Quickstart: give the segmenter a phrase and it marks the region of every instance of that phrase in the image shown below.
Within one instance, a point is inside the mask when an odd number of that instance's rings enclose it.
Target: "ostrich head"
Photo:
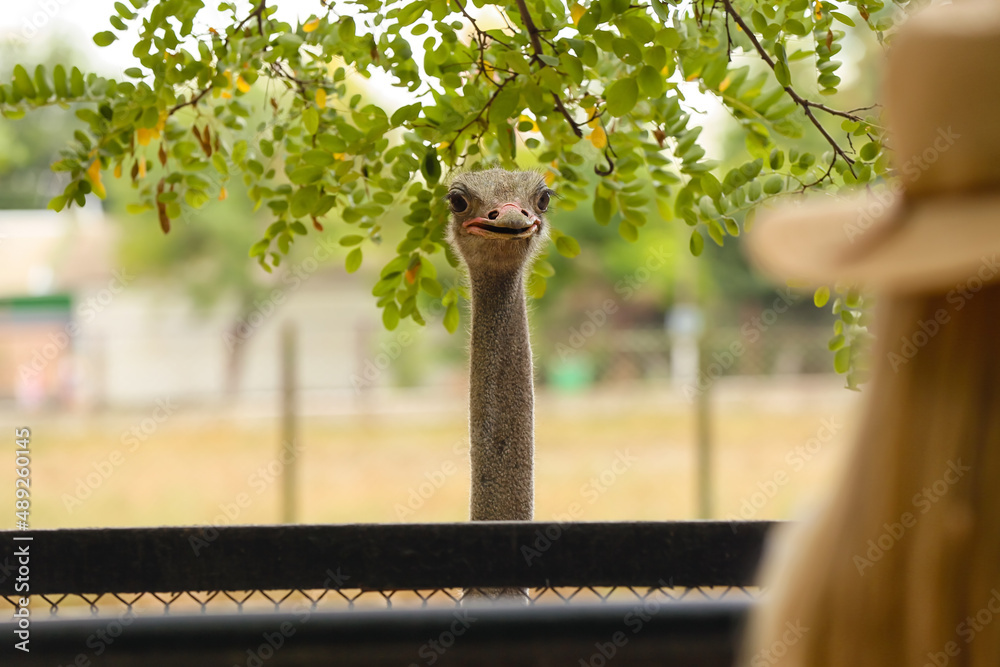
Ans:
[[[453,180],[447,197],[452,216],[448,229],[448,238],[453,247],[466,263],[471,272],[503,273],[522,270],[544,245],[548,237],[548,225],[544,218],[553,192],[546,186],[543,176],[537,172],[511,171],[495,168],[489,170],[462,173]]]

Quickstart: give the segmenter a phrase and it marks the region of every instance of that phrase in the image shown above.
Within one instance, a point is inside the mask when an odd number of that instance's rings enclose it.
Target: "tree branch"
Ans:
[[[539,31],[532,18],[524,0],[515,0],[522,20],[528,33],[529,39],[534,52],[533,60],[540,63],[542,68],[547,64],[540,57],[544,52]],[[553,91],[552,94],[556,108],[568,121],[573,132],[578,138],[582,138],[583,134],[579,124],[574,120],[557,92]]]
[[[210,84],[208,86],[199,92],[196,96],[185,102],[173,106],[168,112],[168,116],[173,114],[183,108],[189,106],[194,106],[207,94],[212,90],[213,86],[214,85]]]
[[[461,12],[474,28],[482,44],[485,39],[490,39],[508,48],[512,48],[511,45],[499,39],[488,34],[480,28],[476,21],[467,11],[464,4],[459,0],[454,0]]]
[[[534,59],[539,60],[538,56],[543,55],[543,50],[538,29],[534,22],[526,5],[525,0],[515,0],[523,22],[528,33],[529,38],[535,54]]]
[[[255,18],[257,19],[258,27],[262,32],[263,27],[262,24],[262,15],[266,7],[266,0],[261,0],[260,4],[234,28],[234,33],[240,30],[251,20]]]
[[[261,0],[258,6],[234,28],[233,34],[239,32],[248,22],[256,17],[260,33],[263,34],[262,16],[266,8],[266,4],[267,0]],[[206,88],[202,89],[196,96],[185,102],[173,106],[168,112],[168,116],[172,115],[178,111],[188,106],[195,106],[202,99],[213,89],[213,85],[209,84]],[[225,46],[228,47],[230,40],[230,35],[225,38]]]
[[[818,130],[834,150],[836,160],[837,155],[844,160],[853,174],[853,168],[854,160],[849,157],[835,140],[818,120],[812,112],[812,107],[832,114],[858,121],[863,120],[846,112],[839,112],[824,105],[807,100],[800,95],[789,85],[782,88],[802,109],[808,119]],[[775,62],[761,44],[752,29],[734,7],[731,0],[722,0],[727,14],[733,19],[746,35],[758,53],[773,72],[775,68]]]
[[[552,92],[552,94],[556,107],[569,123],[574,133],[578,138],[582,138],[583,134],[579,124],[573,119],[560,97],[556,92]]]

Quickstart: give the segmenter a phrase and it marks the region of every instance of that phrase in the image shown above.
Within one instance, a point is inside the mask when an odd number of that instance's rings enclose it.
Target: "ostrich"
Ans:
[[[472,316],[470,382],[471,521],[531,520],[533,516],[533,373],[524,288],[526,271],[549,236],[544,217],[552,195],[540,173],[495,169],[462,173],[453,180],[447,198],[453,217],[448,229],[449,242],[465,264],[471,287]],[[523,597],[522,589],[486,590],[486,596]]]

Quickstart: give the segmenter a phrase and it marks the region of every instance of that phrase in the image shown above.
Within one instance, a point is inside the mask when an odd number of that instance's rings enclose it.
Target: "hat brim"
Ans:
[[[841,197],[825,196],[762,211],[747,238],[747,251],[756,265],[772,277],[815,287],[834,283],[857,284],[892,293],[946,292],[972,281],[987,282],[1000,279],[1000,193],[909,199],[883,192],[882,196],[866,194]]]

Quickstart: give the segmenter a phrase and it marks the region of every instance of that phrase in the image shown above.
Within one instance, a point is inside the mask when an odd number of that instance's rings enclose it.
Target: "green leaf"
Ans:
[[[14,66],[13,75],[13,87],[25,98],[31,100],[35,98],[36,94],[35,87],[30,78],[26,69],[22,65],[18,64]]]
[[[774,72],[777,82],[783,87],[789,87],[791,82],[790,73],[787,64],[780,60],[777,60],[774,65]]]
[[[53,77],[55,90],[58,97],[63,98],[69,97],[70,93],[68,83],[68,77],[65,68],[60,64],[56,64],[53,70]]]
[[[420,280],[420,288],[432,296],[438,298],[442,296],[443,291],[439,282],[433,278],[427,277],[422,277]]]
[[[72,97],[80,97],[84,95],[86,91],[86,86],[82,73],[75,65],[71,71],[70,80],[70,92]]]
[[[803,36],[807,34],[807,29],[800,21],[793,19],[787,19],[783,25],[783,30],[788,33],[798,36]]]
[[[184,199],[187,204],[196,209],[200,209],[204,204],[208,202],[209,198],[207,194],[204,191],[196,189],[188,189],[184,195]]]
[[[838,12],[830,12],[830,15],[842,23],[851,27],[855,27],[855,22],[849,17],[842,13]]]
[[[542,276],[533,273],[529,276],[526,290],[529,296],[534,299],[539,299],[543,297],[547,289],[547,280]]]
[[[303,126],[310,135],[313,135],[317,133],[319,125],[319,115],[318,110],[314,107],[310,106],[303,111],[302,116]]]
[[[644,18],[645,14],[627,14],[618,20],[620,25],[626,33],[640,44],[646,44],[653,41],[655,36],[655,32],[650,22]]]
[[[772,170],[778,170],[784,165],[784,153],[780,149],[776,148],[771,151],[769,158],[769,165]]]
[[[396,110],[391,117],[390,122],[393,126],[399,126],[414,120],[419,117],[420,111],[423,106],[421,103],[416,103],[410,105],[404,106]]]
[[[449,333],[453,333],[457,330],[460,320],[460,315],[458,307],[455,303],[450,303],[447,307],[445,315],[443,319],[443,325]]]
[[[292,216],[296,218],[304,217],[311,214],[319,201],[320,195],[318,187],[314,186],[307,186],[299,189],[292,197],[290,203],[290,211]]]
[[[424,176],[427,184],[431,186],[435,185],[439,182],[442,171],[438,158],[436,147],[430,146],[427,150],[421,165],[421,172]]]
[[[638,240],[638,228],[627,220],[622,219],[619,224],[619,228],[618,230],[621,237],[627,241],[633,243]]]
[[[823,286],[815,290],[814,297],[814,302],[815,306],[820,308],[824,307],[829,300],[830,296],[830,290],[828,286]]]
[[[355,248],[348,253],[345,263],[345,268],[348,273],[355,273],[361,265],[363,257],[361,248]]]
[[[860,157],[866,161],[873,161],[878,154],[880,147],[877,142],[872,141],[866,144],[860,149]]]
[[[246,140],[240,140],[233,146],[232,155],[232,159],[235,164],[240,165],[246,157],[248,146]]]
[[[716,177],[710,173],[707,172],[701,175],[701,185],[704,192],[712,199],[717,201],[721,198],[723,193],[721,185]]]
[[[701,256],[704,246],[704,239],[698,230],[696,229],[692,231],[692,232],[689,244],[689,248],[692,255],[696,257]]]
[[[598,195],[594,197],[593,209],[595,220],[598,224],[606,225],[610,222],[612,214],[612,203],[610,199]]]
[[[288,178],[295,184],[308,184],[321,179],[325,170],[321,167],[313,165],[304,165],[294,169]]]
[[[211,161],[217,172],[221,175],[225,177],[229,175],[228,163],[221,153],[217,152],[213,154]]]
[[[851,353],[851,347],[843,347],[837,351],[834,357],[834,367],[836,372],[840,374],[847,373],[850,367]]]
[[[581,249],[578,242],[573,238],[564,234],[560,234],[556,240],[556,248],[559,253],[568,258],[576,257],[580,253]]]
[[[416,21],[428,7],[428,0],[416,0],[400,10],[396,18],[399,26],[404,27],[409,25]]]
[[[398,326],[400,318],[400,313],[396,302],[394,300],[387,303],[383,311],[382,318],[383,323],[386,329],[392,331]]]
[[[613,116],[620,117],[632,111],[638,99],[638,86],[635,79],[631,77],[627,77],[616,81],[606,88],[604,95],[606,102],[607,111]]]
[[[94,35],[93,40],[98,46],[103,47],[108,46],[117,40],[117,36],[111,31],[103,31]]]
[[[51,89],[48,83],[44,65],[40,64],[36,66],[34,81],[37,91],[37,95],[40,100],[48,100],[53,94]]]
[[[365,237],[360,235],[348,235],[341,238],[339,242],[342,246],[348,247],[352,246],[357,245],[363,242]]]
[[[302,154],[303,161],[304,161],[308,164],[323,167],[327,167],[336,161],[333,155],[324,150],[318,149],[311,149]]]
[[[779,175],[773,175],[764,182],[763,189],[764,193],[773,195],[781,192],[784,186],[784,179]]]
[[[666,82],[662,74],[656,69],[649,65],[645,65],[639,72],[637,78],[639,87],[644,95],[650,98],[656,98],[662,96],[665,91]]]
[[[518,89],[509,85],[497,95],[489,109],[489,122],[494,125],[504,123],[518,112],[520,93]]]
[[[533,267],[533,272],[543,277],[548,278],[555,275],[555,269],[548,261],[542,260],[538,260]]]

